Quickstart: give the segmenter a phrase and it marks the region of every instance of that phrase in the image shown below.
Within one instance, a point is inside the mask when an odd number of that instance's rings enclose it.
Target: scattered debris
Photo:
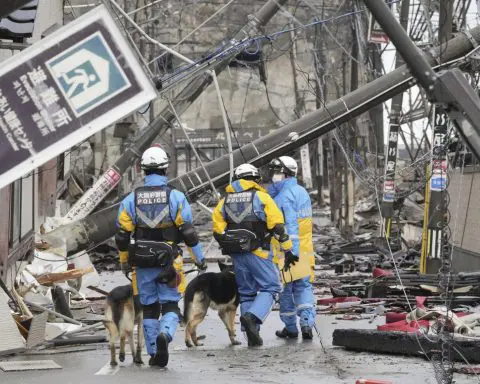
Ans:
[[[52,360],[29,360],[27,361],[4,361],[0,362],[0,369],[6,372],[17,371],[44,370],[61,369],[63,368]]]

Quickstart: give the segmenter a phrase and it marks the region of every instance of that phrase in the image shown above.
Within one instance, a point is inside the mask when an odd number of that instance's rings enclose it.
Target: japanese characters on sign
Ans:
[[[396,164],[397,153],[398,143],[398,137],[400,126],[397,124],[391,124],[390,127],[388,146],[385,166],[384,189],[383,198],[383,202],[390,203],[394,202],[395,194],[395,184],[394,184]]]
[[[156,96],[154,89],[113,20],[104,6],[100,6],[1,64],[0,72],[0,189],[6,185],[114,122],[144,105]]]
[[[106,195],[108,195],[119,182],[121,178],[121,174],[114,169],[112,167],[106,171],[88,191],[83,195],[81,199],[77,201],[64,218],[65,222],[76,220],[87,216],[97,206],[99,202],[103,200]]]
[[[447,137],[447,131],[448,117],[444,109],[439,106],[436,106],[435,111],[435,122],[433,144],[432,150],[433,154],[432,165],[432,174],[430,182],[430,191],[439,192],[446,190],[447,184],[447,162],[445,146]],[[434,196],[433,200],[435,200]]]

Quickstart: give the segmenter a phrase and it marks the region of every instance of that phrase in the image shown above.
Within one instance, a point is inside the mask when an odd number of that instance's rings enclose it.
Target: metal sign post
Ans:
[[[157,96],[155,91],[106,8],[102,5],[93,10],[4,62],[0,70],[0,189],[97,132],[143,106]]]

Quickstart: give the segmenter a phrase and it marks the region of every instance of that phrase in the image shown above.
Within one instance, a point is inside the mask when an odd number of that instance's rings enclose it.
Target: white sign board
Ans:
[[[101,5],[4,62],[0,67],[0,188],[5,186],[101,130],[140,108],[156,97],[156,92],[133,53],[129,45],[105,7]]]
[[[111,167],[102,175],[100,177],[96,182],[72,207],[62,220],[62,224],[65,224],[69,222],[82,219],[92,212],[95,208],[113,189],[119,182],[121,178],[121,175],[115,168]]]
[[[302,173],[303,183],[305,187],[305,188],[309,189],[313,188],[312,176],[310,162],[310,157],[308,144],[306,144],[301,147],[300,151],[302,168]]]

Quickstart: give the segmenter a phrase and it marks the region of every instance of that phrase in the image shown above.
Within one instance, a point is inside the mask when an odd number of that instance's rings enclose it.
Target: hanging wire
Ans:
[[[196,157],[204,171],[210,185],[215,196],[217,201],[218,201],[218,193],[216,193],[216,189],[214,184],[202,160],[190,138],[175,109],[170,99],[169,98],[168,102],[172,111],[175,116],[176,120],[183,132]]]

